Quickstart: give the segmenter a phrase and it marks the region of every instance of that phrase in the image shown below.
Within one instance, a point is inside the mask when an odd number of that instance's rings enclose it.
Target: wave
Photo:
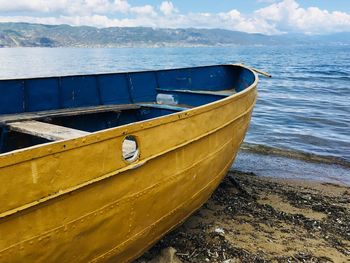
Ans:
[[[327,164],[338,165],[348,168],[350,168],[350,162],[340,157],[320,155],[295,150],[278,148],[265,145],[244,142],[241,146],[241,150],[259,154],[268,155],[272,155],[301,160],[308,162]]]

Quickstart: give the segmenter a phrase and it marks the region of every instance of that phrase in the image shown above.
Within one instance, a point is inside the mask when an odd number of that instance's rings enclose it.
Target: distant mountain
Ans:
[[[193,28],[179,29],[175,29],[140,27],[122,27],[98,28],[86,26],[75,27],[67,25],[48,25],[24,23],[0,23],[0,47],[136,47],[179,46],[209,46],[242,45],[278,45],[303,44],[326,43],[350,43],[350,33],[344,33],[325,36],[287,35],[270,36],[259,34],[251,34],[242,32],[219,29],[197,29]]]
[[[350,44],[350,32],[345,32],[341,33],[337,33],[329,35],[315,36],[313,37],[314,39],[319,41],[322,43],[326,42],[328,43],[332,43],[337,44],[335,43],[342,44]]]

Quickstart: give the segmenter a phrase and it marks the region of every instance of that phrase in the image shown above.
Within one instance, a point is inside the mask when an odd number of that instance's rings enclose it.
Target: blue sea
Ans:
[[[0,78],[15,78],[111,72],[171,68],[226,63],[235,63],[240,62],[265,71],[274,77],[270,79],[260,77],[259,96],[246,141],[279,148],[297,150],[322,155],[340,157],[350,161],[350,46],[333,45],[329,46],[283,46],[213,47],[173,48],[53,48],[0,48]]]

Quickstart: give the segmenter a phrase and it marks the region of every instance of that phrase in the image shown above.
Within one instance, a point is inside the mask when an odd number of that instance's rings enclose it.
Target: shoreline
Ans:
[[[254,143],[244,142],[241,146],[241,151],[249,152],[263,155],[276,156],[286,157],[286,158],[299,160],[311,163],[325,164],[334,165],[338,165],[343,167],[350,168],[350,162],[345,158],[327,155],[318,155],[310,152],[298,151],[300,150],[285,149],[269,146],[262,144],[258,144]]]
[[[287,179],[266,177],[239,171],[230,171],[208,202],[188,219],[185,223],[164,237],[139,259],[135,263],[199,262],[350,262],[350,187],[345,185],[337,185],[327,182],[318,182],[296,179]]]
[[[326,156],[320,156],[314,154],[276,148],[262,145],[247,143],[243,143],[234,163],[231,168],[231,172],[236,170],[249,173],[253,172],[256,175],[266,177],[286,179],[307,180],[312,182],[316,182],[335,184],[339,185],[350,186],[350,162],[342,158]]]

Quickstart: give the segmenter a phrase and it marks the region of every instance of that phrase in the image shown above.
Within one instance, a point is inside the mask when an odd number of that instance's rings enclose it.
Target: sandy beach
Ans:
[[[324,182],[275,178],[258,176],[253,173],[247,173],[236,171],[230,171],[211,198],[203,207],[189,218],[184,224],[168,234],[140,258],[135,262],[139,263],[149,262],[153,263],[160,262],[301,262],[350,262],[350,187]]]

